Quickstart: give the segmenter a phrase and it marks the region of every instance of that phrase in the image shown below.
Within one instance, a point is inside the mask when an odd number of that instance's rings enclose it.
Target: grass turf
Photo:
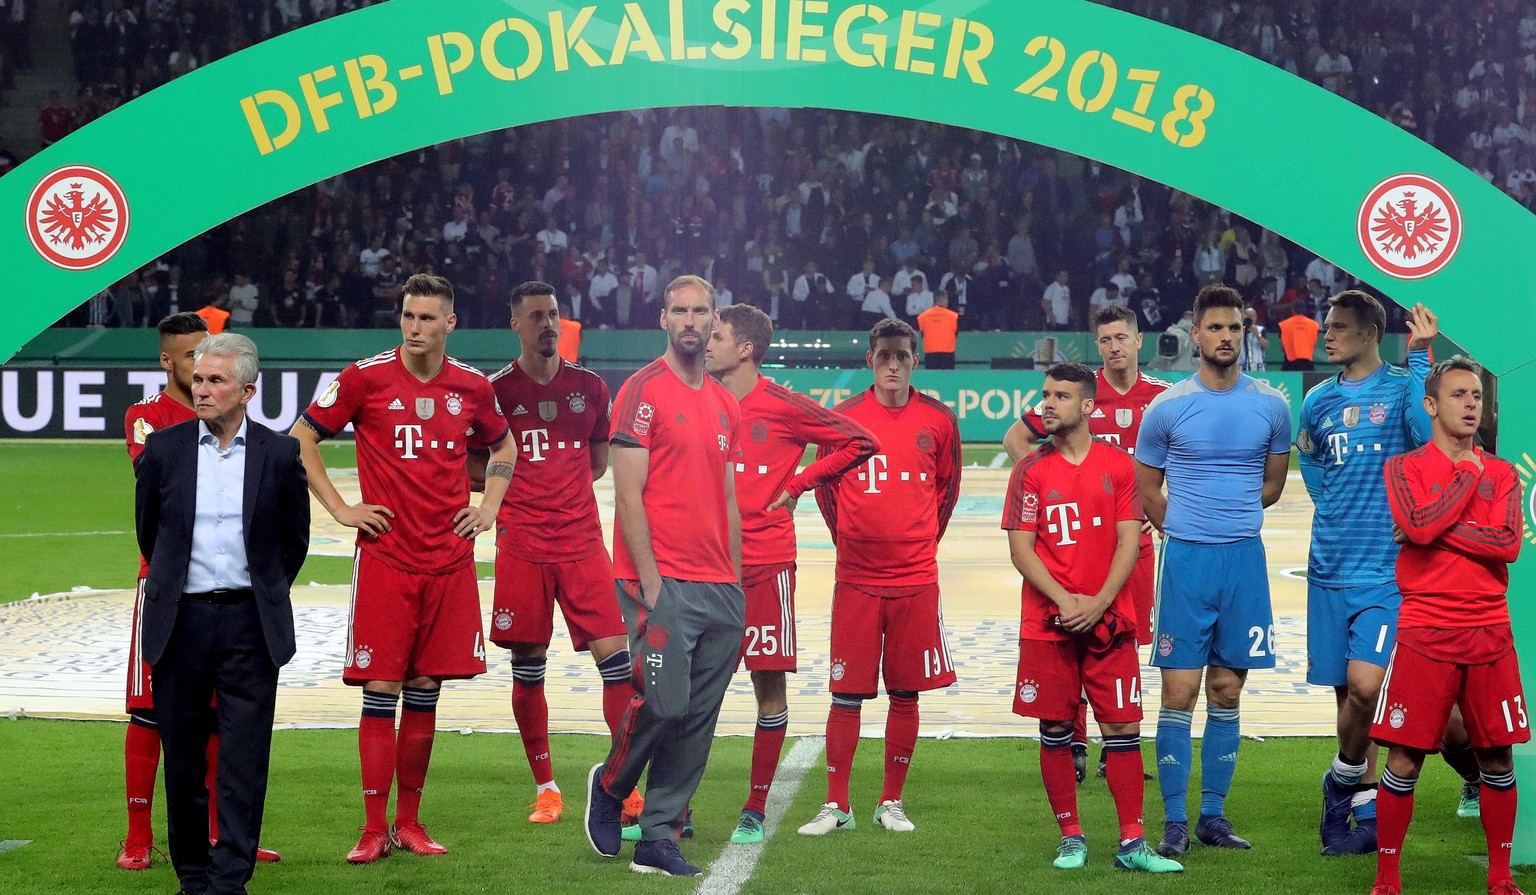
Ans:
[[[1091,852],[1088,868],[1075,874],[1049,867],[1058,838],[1039,780],[1036,743],[1028,740],[922,740],[905,796],[916,834],[892,834],[874,827],[870,817],[879,792],[881,744],[864,740],[852,782],[858,830],[812,839],[793,832],[814,814],[825,793],[820,762],[812,770],[744,890],[749,895],[884,895],[888,893],[1101,892],[1117,888],[1188,893],[1366,893],[1374,872],[1374,858],[1319,858],[1316,827],[1320,775],[1330,749],[1321,739],[1246,742],[1229,814],[1255,850],[1231,852],[1196,847],[1181,876],[1128,880],[1111,870],[1116,818],[1104,782],[1092,779],[1079,790]],[[343,861],[362,819],[354,731],[288,730],[276,732],[263,843],[283,853],[282,863],[258,867],[251,891],[300,895],[347,893],[465,893],[514,889],[551,895],[600,891],[691,892],[692,883],[628,873],[628,846],[621,861],[600,859],[588,847],[581,828],[585,768],[602,757],[606,741],[592,736],[556,736],[553,749],[567,801],[566,816],[557,826],[533,825],[525,821],[532,790],[520,742],[514,735],[442,733],[436,745],[422,816],[434,836],[451,848],[441,859],[398,854],[374,866],[353,867]],[[122,726],[108,722],[0,721],[0,752],[9,756],[9,772],[0,778],[0,839],[34,841],[0,857],[0,891],[47,895],[99,891],[166,894],[176,889],[174,875],[163,861],[144,872],[119,871],[112,863],[125,824],[122,802]],[[1417,816],[1405,848],[1405,881],[1410,892],[1482,891],[1483,871],[1463,855],[1485,852],[1479,823],[1453,817],[1459,778],[1432,760],[1419,787]],[[727,737],[716,742],[708,772],[693,805],[698,838],[682,843],[686,857],[704,867],[726,844],[745,793],[751,741]],[[1147,783],[1149,831],[1160,829],[1156,782]],[[163,799],[155,804],[157,844],[164,848]]]
[[[137,566],[132,475],[123,446],[116,441],[66,442],[0,441],[0,463],[6,486],[0,496],[0,602],[23,599],[34,594],[66,591],[73,587],[133,588]],[[301,574],[301,581],[343,585],[350,580],[352,560],[344,557],[310,557]],[[355,451],[350,441],[322,444],[326,465],[335,468],[355,467]],[[990,465],[1002,449],[998,444],[975,444],[963,449],[966,464]],[[491,563],[479,564],[480,576],[494,574]]]

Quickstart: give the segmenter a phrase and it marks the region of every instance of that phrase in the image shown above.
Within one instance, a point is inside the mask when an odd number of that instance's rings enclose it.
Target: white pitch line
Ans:
[[[104,530],[100,531],[45,532],[0,533],[0,538],[30,538],[53,537],[126,535],[133,533],[125,530]]]
[[[1004,464],[1007,459],[1007,454],[1004,452],[998,452],[991,461],[988,468],[997,469],[1003,468]]]
[[[766,807],[765,840],[773,837],[781,820],[791,805],[807,773],[822,751],[824,738],[820,736],[804,736],[799,738],[780,764],[775,776]],[[761,845],[727,844],[721,854],[710,864],[703,879],[695,890],[694,895],[737,895],[751,876],[767,842]]]

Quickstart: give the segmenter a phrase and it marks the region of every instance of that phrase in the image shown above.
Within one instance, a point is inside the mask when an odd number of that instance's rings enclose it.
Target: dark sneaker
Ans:
[[[1086,744],[1073,743],[1071,747],[1072,759],[1077,783],[1081,784],[1086,778],[1088,749]]]
[[[635,848],[634,858],[630,866],[631,870],[642,873],[660,874],[670,876],[698,876],[703,872],[697,867],[689,863],[681,856],[677,843],[670,839],[640,841]]]
[[[1164,837],[1155,849],[1158,855],[1169,858],[1180,857],[1187,853],[1190,846],[1190,840],[1187,822],[1173,821],[1166,821]]]
[[[1234,849],[1251,849],[1251,843],[1235,834],[1231,822],[1222,815],[1202,815],[1196,826],[1195,835],[1197,840],[1206,846]]]
[[[585,817],[585,828],[589,842],[597,853],[605,857],[616,857],[622,846],[620,817],[623,809],[623,801],[615,798],[601,788],[600,779],[605,767],[600,763],[590,769],[588,777],[588,787]]]
[[[1336,847],[1351,832],[1349,823],[1353,794],[1351,787],[1336,780],[1331,770],[1322,775],[1322,811],[1319,829],[1321,842],[1324,847],[1324,854],[1330,854],[1329,850]]]
[[[1324,856],[1341,856],[1373,854],[1377,849],[1377,828],[1375,818],[1357,821],[1357,826],[1332,845],[1323,849],[1321,853]]]

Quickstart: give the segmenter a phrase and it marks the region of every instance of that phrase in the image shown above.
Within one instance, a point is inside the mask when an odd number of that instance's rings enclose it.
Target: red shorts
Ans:
[[[144,598],[145,578],[139,578],[137,585],[137,591],[133,615],[127,671],[126,704],[127,713],[153,710],[153,696],[151,684],[151,666],[142,657],[142,641],[141,620]]]
[[[1384,681],[1370,734],[1379,743],[1426,751],[1439,750],[1453,704],[1460,706],[1472,747],[1481,749],[1505,747],[1530,741],[1529,719],[1523,696],[1517,656],[1512,647],[1494,662],[1466,665],[1438,661],[1399,641],[1394,649]]]
[[[742,566],[742,587],[746,597],[746,625],[742,643],[741,656],[748,671],[769,671],[796,672],[797,662],[794,599],[796,579],[796,563]]]
[[[605,549],[579,561],[556,563],[530,562],[499,550],[496,557],[493,607],[491,616],[490,639],[499,646],[510,647],[514,644],[537,644],[547,646],[552,640],[554,605],[558,601],[575,651],[586,651],[592,641],[613,637],[623,637],[627,634],[613,587],[614,576],[611,561]]]
[[[1155,562],[1151,554],[1139,557],[1125,586],[1129,592],[1134,606],[1136,626],[1136,644],[1145,646],[1153,643],[1153,613],[1155,593]]]
[[[837,582],[834,591],[831,628],[831,693],[874,697],[882,675],[887,690],[924,691],[950,686],[957,680],[943,628],[938,584],[925,585],[908,596],[892,597],[870,594],[859,585]]]
[[[343,682],[357,686],[369,681],[401,682],[424,676],[442,680],[474,677],[486,671],[484,639],[474,562],[467,561],[461,568],[437,576],[403,572],[360,550],[356,551]]]
[[[1089,650],[1083,640],[1021,640],[1013,709],[1014,714],[1050,721],[1069,721],[1076,718],[1081,695],[1085,692],[1098,722],[1115,724],[1137,722],[1143,718],[1139,659],[1136,642],[1128,635],[1116,639],[1108,649],[1100,652]]]

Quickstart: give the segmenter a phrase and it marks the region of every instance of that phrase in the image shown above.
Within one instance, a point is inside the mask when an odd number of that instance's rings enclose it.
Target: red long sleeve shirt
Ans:
[[[1517,559],[1522,534],[1521,486],[1510,463],[1478,450],[1484,469],[1467,460],[1456,463],[1432,443],[1388,460],[1384,473],[1393,520],[1408,538],[1397,559],[1396,574],[1402,597],[1399,628],[1467,628],[1509,624],[1507,593],[1509,578],[1507,565]]]
[[[741,400],[742,434],[734,460],[737,501],[742,522],[743,565],[783,564],[796,560],[795,526],[792,512],[783,508],[768,512],[767,507],[785,491],[797,499],[806,491],[825,484],[868,460],[879,448],[874,436],[858,423],[762,376],[756,387]],[[796,474],[807,444],[822,446],[824,455]]]
[[[857,470],[817,489],[818,504],[837,549],[836,580],[843,583],[904,589],[938,582],[937,548],[958,500],[961,470],[960,441],[955,414],[941,402],[913,390],[907,403],[899,408],[882,407],[871,389],[840,404],[836,409],[866,427],[878,440],[880,449]],[[823,446],[817,457],[829,451]]]

